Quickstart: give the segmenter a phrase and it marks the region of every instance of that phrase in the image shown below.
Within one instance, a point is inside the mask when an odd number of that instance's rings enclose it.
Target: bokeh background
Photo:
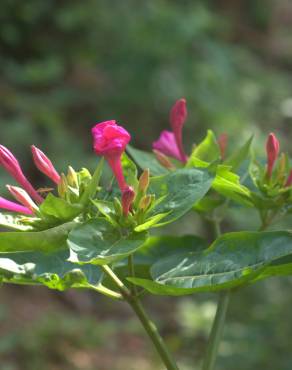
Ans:
[[[29,148],[31,144],[37,145],[49,155],[61,172],[69,164],[76,168],[86,165],[93,169],[97,161],[91,150],[90,127],[97,121],[116,119],[131,132],[134,146],[149,150],[162,129],[168,128],[168,111],[176,98],[185,97],[188,103],[189,116],[185,129],[185,143],[187,148],[202,139],[207,128],[211,128],[218,134],[226,131],[230,137],[230,147],[235,147],[251,134],[255,133],[255,150],[263,154],[265,137],[272,129],[281,139],[282,148],[291,152],[292,121],[292,3],[288,0],[150,0],[146,1],[128,0],[0,0],[0,123],[1,143],[12,149],[33,181],[43,187],[45,180],[33,168]],[[5,286],[0,289],[0,370],[138,370],[162,369],[148,341],[130,310],[124,305],[87,292],[57,293],[44,288]],[[231,370],[272,369],[291,370],[292,279],[269,279],[234,293],[229,310],[227,325],[220,350],[217,369]],[[199,295],[184,298],[146,297],[145,303],[177,358],[182,370],[199,369],[215,309],[216,295]],[[225,225],[226,229],[235,230],[242,224],[251,229],[256,227],[257,218],[244,212],[236,212]],[[167,232],[175,233],[206,232],[196,217],[186,217]],[[1,195],[5,193],[4,184],[12,181],[0,170]]]

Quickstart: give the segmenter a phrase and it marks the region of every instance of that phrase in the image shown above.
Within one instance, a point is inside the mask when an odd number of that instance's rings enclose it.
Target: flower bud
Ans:
[[[70,165],[68,168],[68,172],[67,177],[68,185],[69,185],[75,188],[78,188],[78,177],[76,172]]]
[[[267,176],[269,180],[271,178],[274,165],[279,153],[280,145],[278,140],[274,134],[272,133],[270,133],[267,140],[266,144],[267,162]]]
[[[228,135],[226,133],[222,133],[217,140],[220,151],[222,161],[225,157],[225,155],[228,142]]]
[[[54,167],[52,163],[48,157],[39,149],[33,145],[31,147],[34,162],[36,166],[39,170],[41,172],[51,179],[51,180],[57,184],[60,182],[60,176]]]
[[[61,179],[58,184],[58,192],[60,197],[65,198],[65,196],[68,190],[68,184],[67,179],[64,173],[61,174]]]
[[[143,210],[144,212],[151,204],[153,199],[152,195],[146,195],[140,200],[139,205],[139,209]]]
[[[42,203],[43,199],[37,192],[25,176],[16,157],[5,147],[2,145],[0,145],[0,165],[2,165],[11,176],[21,185],[23,189],[25,189],[36,202],[41,203]]]
[[[126,216],[128,215],[131,208],[131,206],[135,198],[135,193],[134,189],[130,186],[126,186],[124,190],[123,190],[121,202],[124,216]]]
[[[159,150],[153,149],[153,153],[155,154],[156,158],[161,165],[166,168],[170,170],[176,169],[175,168],[175,167],[165,155],[161,152]]]
[[[2,197],[0,197],[0,208],[3,209],[13,212],[22,213],[22,214],[31,215],[33,212],[28,208],[14,202],[12,202]]]
[[[182,99],[177,100],[175,104],[173,106],[170,112],[170,122],[176,141],[180,156],[180,160],[184,163],[187,161],[187,157],[184,151],[182,137],[182,132],[183,126],[187,117],[187,112],[186,101],[183,97]]]
[[[15,186],[6,185],[7,188],[14,198],[27,208],[31,210],[34,213],[38,211],[38,207],[33,201],[27,192],[23,189],[19,187]]]
[[[290,187],[292,184],[292,170],[290,170],[290,172],[286,181],[285,186],[286,187]]]
[[[145,169],[141,175],[139,179],[139,181],[138,188],[139,192],[145,193],[147,191],[149,184],[149,179],[150,173],[149,169]]]

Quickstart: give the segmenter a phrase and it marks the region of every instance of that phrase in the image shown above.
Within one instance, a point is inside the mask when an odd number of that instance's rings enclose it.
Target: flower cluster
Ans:
[[[0,197],[0,208],[10,211],[25,214],[33,214],[37,212],[38,208],[37,204],[41,204],[44,199],[35,189],[24,174],[18,160],[16,158],[9,149],[2,145],[0,145],[0,164],[15,180],[21,187],[7,185],[7,188],[11,194],[19,203],[13,202],[2,197]],[[44,174],[57,184],[60,182],[60,177],[50,160],[42,151],[34,146],[32,146],[33,161],[38,169]]]

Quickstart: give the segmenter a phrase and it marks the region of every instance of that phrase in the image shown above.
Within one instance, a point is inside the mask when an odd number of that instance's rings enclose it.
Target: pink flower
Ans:
[[[274,165],[279,153],[280,147],[279,141],[273,133],[270,133],[267,140],[266,144],[267,162],[267,174],[268,178],[271,178]]]
[[[122,127],[117,125],[115,120],[107,121],[95,125],[92,129],[92,133],[94,141],[94,150],[97,155],[105,157],[109,164],[118,182],[121,191],[123,191],[126,186],[121,164],[121,157],[125,149],[131,138],[130,134]]]
[[[181,157],[179,149],[177,145],[177,144],[174,133],[170,131],[165,130],[163,131],[162,131],[158,140],[154,142],[153,143],[152,148],[168,156],[174,158],[181,161]]]
[[[176,101],[176,102],[171,109],[170,114],[170,124],[175,137],[180,156],[180,160],[183,162],[187,162],[187,157],[184,151],[182,139],[182,132],[183,126],[186,120],[187,116],[186,100],[183,98]]]
[[[124,216],[126,216],[130,213],[129,212],[131,209],[132,204],[135,198],[135,193],[134,189],[130,186],[126,186],[123,191],[122,194],[122,198],[121,200],[123,212]]]
[[[7,148],[2,145],[0,145],[0,163],[13,178],[27,191],[36,202],[40,203],[44,200],[43,199],[32,186],[23,173],[18,161],[15,157]]]
[[[31,215],[33,212],[28,208],[18,204],[10,201],[2,197],[0,197],[0,208],[4,209],[9,211],[16,212],[24,214]]]
[[[35,204],[26,191],[19,187],[8,185],[6,185],[7,188],[14,198],[27,208],[33,212],[31,213],[34,213],[39,210],[38,209],[37,205]]]
[[[222,161],[225,157],[225,154],[228,142],[228,135],[226,133],[222,133],[217,140],[221,155],[221,156]]]
[[[34,162],[36,166],[39,170],[41,172],[51,179],[51,180],[57,184],[59,184],[60,180],[60,176],[54,167],[52,163],[48,157],[39,149],[33,145],[31,147]]]

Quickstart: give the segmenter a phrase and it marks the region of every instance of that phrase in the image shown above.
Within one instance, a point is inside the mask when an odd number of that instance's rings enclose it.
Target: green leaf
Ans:
[[[240,204],[251,207],[253,206],[253,202],[252,195],[249,189],[240,183],[240,179],[239,176],[231,172],[230,171],[230,167],[222,165],[217,167],[217,171],[215,179],[211,187],[220,194],[239,203]]]
[[[71,204],[62,198],[56,197],[50,192],[40,207],[40,211],[42,215],[46,217],[46,216],[53,217],[64,222],[72,220],[80,214],[83,210],[83,206],[80,204]]]
[[[121,159],[123,171],[125,178],[127,184],[132,186],[136,191],[138,184],[137,176],[138,174],[137,168],[134,162],[124,153],[122,156],[122,161]]]
[[[195,205],[207,192],[211,186],[214,176],[206,169],[180,169],[162,176],[151,178],[149,190],[149,194],[154,194],[157,200],[153,207],[149,212],[150,217],[154,215],[168,213],[161,223],[156,224],[155,226],[160,226],[176,220],[183,215]]]
[[[68,245],[71,251],[70,258],[71,262],[83,263],[106,264],[110,263],[125,257],[131,254],[144,244],[147,236],[147,232],[130,232],[130,231],[117,228],[107,220],[102,218],[97,218],[86,222],[70,232],[68,239]]]
[[[89,184],[86,188],[80,200],[80,203],[85,207],[94,196],[97,190],[97,189],[101,176],[104,162],[104,158],[101,158]]]
[[[227,165],[232,167],[230,168],[234,171],[238,169],[242,163],[242,162],[248,158],[250,151],[251,144],[253,139],[253,136],[251,136],[244,145],[237,150],[227,158],[223,163]]]
[[[285,231],[279,231],[277,232],[239,232],[227,234],[219,238],[205,251],[200,252],[184,253],[164,258],[154,264],[151,270],[151,274],[153,281],[145,279],[129,279],[133,282],[156,294],[184,295],[200,291],[214,291],[222,289],[229,289],[246,283],[250,283],[258,279],[277,274],[275,267],[272,271],[273,266],[273,262],[285,257],[292,257],[292,233]],[[281,265],[277,264],[279,270]]]
[[[32,232],[34,231],[22,232],[0,232],[0,253],[5,252],[34,251],[42,251],[47,252],[56,250],[62,247],[65,243],[69,232],[76,226],[75,222],[66,223],[43,231]]]
[[[162,214],[157,214],[147,219],[144,223],[139,225],[135,227],[135,231],[138,232],[144,231],[149,229],[152,227],[156,226],[159,222],[160,221],[165,218],[168,214],[169,213],[164,213]]]
[[[30,284],[42,284],[52,289],[62,290],[70,288],[89,288],[98,284],[103,276],[98,266],[89,265],[79,266],[67,261],[69,254],[68,249],[58,251],[53,253],[29,252],[7,253],[4,258],[0,257],[0,275],[5,283]]]
[[[213,132],[214,131],[208,130],[206,136],[203,141],[194,148],[191,155],[188,160],[186,167],[192,167],[196,164],[196,159],[198,159],[202,161],[209,162],[209,163],[218,160],[220,157],[220,150],[218,145],[217,140]]]
[[[22,221],[26,219],[26,217],[24,216],[15,215],[15,214],[0,213],[0,226],[3,227],[10,229],[18,230],[21,231],[25,231],[32,230],[32,226],[23,224]]]
[[[154,154],[143,151],[132,147],[128,145],[127,147],[127,151],[134,160],[142,170],[149,168],[151,176],[157,176],[168,173],[169,171],[158,162]]]

